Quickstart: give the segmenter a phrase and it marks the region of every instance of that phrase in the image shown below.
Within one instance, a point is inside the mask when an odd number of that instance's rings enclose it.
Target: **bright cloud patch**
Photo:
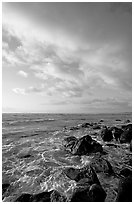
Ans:
[[[27,78],[28,77],[28,73],[25,72],[21,70],[18,72],[18,75],[23,76],[21,77]]]

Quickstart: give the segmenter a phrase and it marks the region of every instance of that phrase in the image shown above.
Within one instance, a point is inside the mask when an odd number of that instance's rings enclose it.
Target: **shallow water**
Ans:
[[[32,193],[37,193],[50,190],[55,189],[64,194],[69,196],[76,185],[75,181],[70,180],[64,175],[63,170],[66,167],[72,166],[70,167],[80,168],[89,163],[94,155],[88,156],[73,156],[64,150],[63,147],[62,142],[66,136],[72,136],[80,137],[85,134],[90,134],[95,139],[100,142],[109,153],[106,157],[114,165],[117,170],[123,165],[127,156],[131,156],[126,144],[117,148],[105,146],[100,137],[100,130],[93,130],[89,128],[82,128],[78,130],[70,130],[70,127],[87,122],[99,122],[102,118],[104,121],[102,124],[111,126],[124,124],[124,121],[128,119],[131,120],[131,114],[99,114],[95,115],[83,114],[3,114],[2,121],[2,169],[2,179],[3,183],[11,183],[11,190],[7,193],[6,197],[10,197],[12,202],[15,197],[19,195],[23,192]],[[111,189],[116,187],[117,179],[109,178],[105,178],[105,183],[102,175],[98,175],[99,178],[105,190],[108,191],[110,183],[111,181]],[[113,190],[113,196],[107,198],[109,202],[113,199],[114,193]],[[120,121],[116,121],[116,119],[120,119]],[[113,180],[115,184],[112,183]]]

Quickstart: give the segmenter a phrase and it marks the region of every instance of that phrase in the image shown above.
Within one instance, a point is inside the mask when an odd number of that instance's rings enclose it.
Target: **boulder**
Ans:
[[[132,124],[129,124],[125,126],[124,125],[123,130],[124,130],[120,137],[120,143],[130,143],[132,139]]]
[[[93,127],[92,127],[94,130],[99,129],[101,129],[100,125],[93,125]]]
[[[68,178],[69,177],[72,180],[74,180],[80,184],[77,185],[91,185],[95,183],[99,185],[100,185],[100,183],[96,174],[94,170],[91,165],[89,166],[87,166],[80,169],[70,168],[66,168],[64,171],[64,172]]]
[[[101,119],[99,122],[101,122],[99,123],[103,122],[105,121]]]
[[[77,155],[89,155],[91,153],[102,152],[103,150],[103,149],[100,143],[99,143],[91,138],[91,136],[87,135],[83,136],[82,138],[78,139],[74,137],[69,137],[64,139],[65,141],[64,140],[63,144],[66,150],[69,150],[72,154]]]
[[[116,121],[121,121],[121,119],[116,119]]]
[[[132,178],[133,177],[130,176],[120,179],[118,187],[118,191],[116,199],[116,202],[132,202]]]
[[[131,122],[128,118],[125,122],[126,123],[130,123]]]
[[[103,150],[102,145],[96,141],[91,138],[91,136],[87,135],[84,136],[77,141],[74,145],[72,149],[72,154],[77,155],[89,155],[91,153],[102,152]]]
[[[98,173],[102,172],[107,174],[110,175],[114,173],[113,169],[110,163],[110,162],[105,159],[101,157],[94,157],[91,162],[90,165],[91,163],[91,165],[94,169],[96,173]]]
[[[119,140],[121,135],[123,132],[124,131],[120,128],[114,127],[112,133],[113,131],[113,135],[117,142]]]
[[[89,128],[90,127],[90,123],[84,123],[80,126],[83,128]]]
[[[112,132],[111,130],[106,127],[104,127],[101,131],[101,137],[103,140],[104,141],[111,141],[113,139]]]
[[[130,168],[124,167],[126,168],[121,169],[119,173],[121,176],[125,177],[132,176],[132,170],[128,169]]]
[[[104,202],[106,197],[106,193],[103,188],[99,185],[98,184],[94,184],[89,187],[81,187],[74,189],[74,191],[71,197],[70,201],[73,202]]]
[[[67,198],[60,194],[58,191],[54,190],[53,191],[51,194],[50,198],[51,202],[66,202]]]
[[[48,192],[44,192],[37,194],[32,194],[34,195],[26,193],[23,194],[14,201],[17,202],[50,202],[51,201],[50,196],[52,192],[52,191]]]

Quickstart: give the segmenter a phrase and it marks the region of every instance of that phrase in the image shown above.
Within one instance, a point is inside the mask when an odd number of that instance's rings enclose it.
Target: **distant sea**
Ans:
[[[69,166],[81,167],[83,164],[83,160],[77,156],[73,156],[64,151],[62,143],[64,137],[69,136],[74,136],[79,137],[85,134],[89,134],[89,130],[70,131],[70,128],[82,123],[89,122],[98,122],[103,119],[105,125],[109,126],[121,124],[126,120],[132,120],[132,116],[131,113],[113,114],[41,114],[4,113],[2,116],[2,183],[10,183],[13,187],[12,191],[7,196],[11,197],[24,192],[32,193],[36,193],[55,188],[59,191],[69,193],[76,183],[70,182],[65,180],[61,173],[63,168]]]

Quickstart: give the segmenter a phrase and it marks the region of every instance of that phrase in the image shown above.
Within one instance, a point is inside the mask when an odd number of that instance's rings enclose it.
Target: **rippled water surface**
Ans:
[[[2,119],[2,164],[2,177],[3,183],[10,183],[12,187],[11,191],[7,193],[7,197],[11,197],[11,202],[13,197],[22,193],[23,192],[33,193],[37,193],[48,190],[56,189],[66,195],[69,195],[72,191],[76,184],[75,181],[69,180],[63,173],[63,168],[70,166],[77,167],[81,167],[87,163],[91,160],[92,156],[73,156],[64,150],[62,143],[64,137],[68,136],[72,136],[80,137],[85,134],[90,134],[93,138],[97,140],[104,145],[99,136],[99,130],[91,130],[88,128],[82,128],[78,130],[71,130],[69,128],[82,123],[89,122],[98,122],[102,119],[104,120],[104,124],[110,126],[115,124],[120,125],[127,119],[131,120],[131,114],[99,114],[95,115],[83,114],[3,114]],[[122,152],[126,151],[127,156],[127,146],[123,145],[121,150]],[[114,152],[115,156],[117,150],[109,149],[112,153],[112,158],[108,157],[112,160]],[[112,182],[112,180],[107,180],[107,182]],[[116,165],[118,168],[118,159]],[[121,121],[116,121],[117,118]],[[96,132],[96,135],[93,133]],[[100,178],[101,181],[101,175]]]

